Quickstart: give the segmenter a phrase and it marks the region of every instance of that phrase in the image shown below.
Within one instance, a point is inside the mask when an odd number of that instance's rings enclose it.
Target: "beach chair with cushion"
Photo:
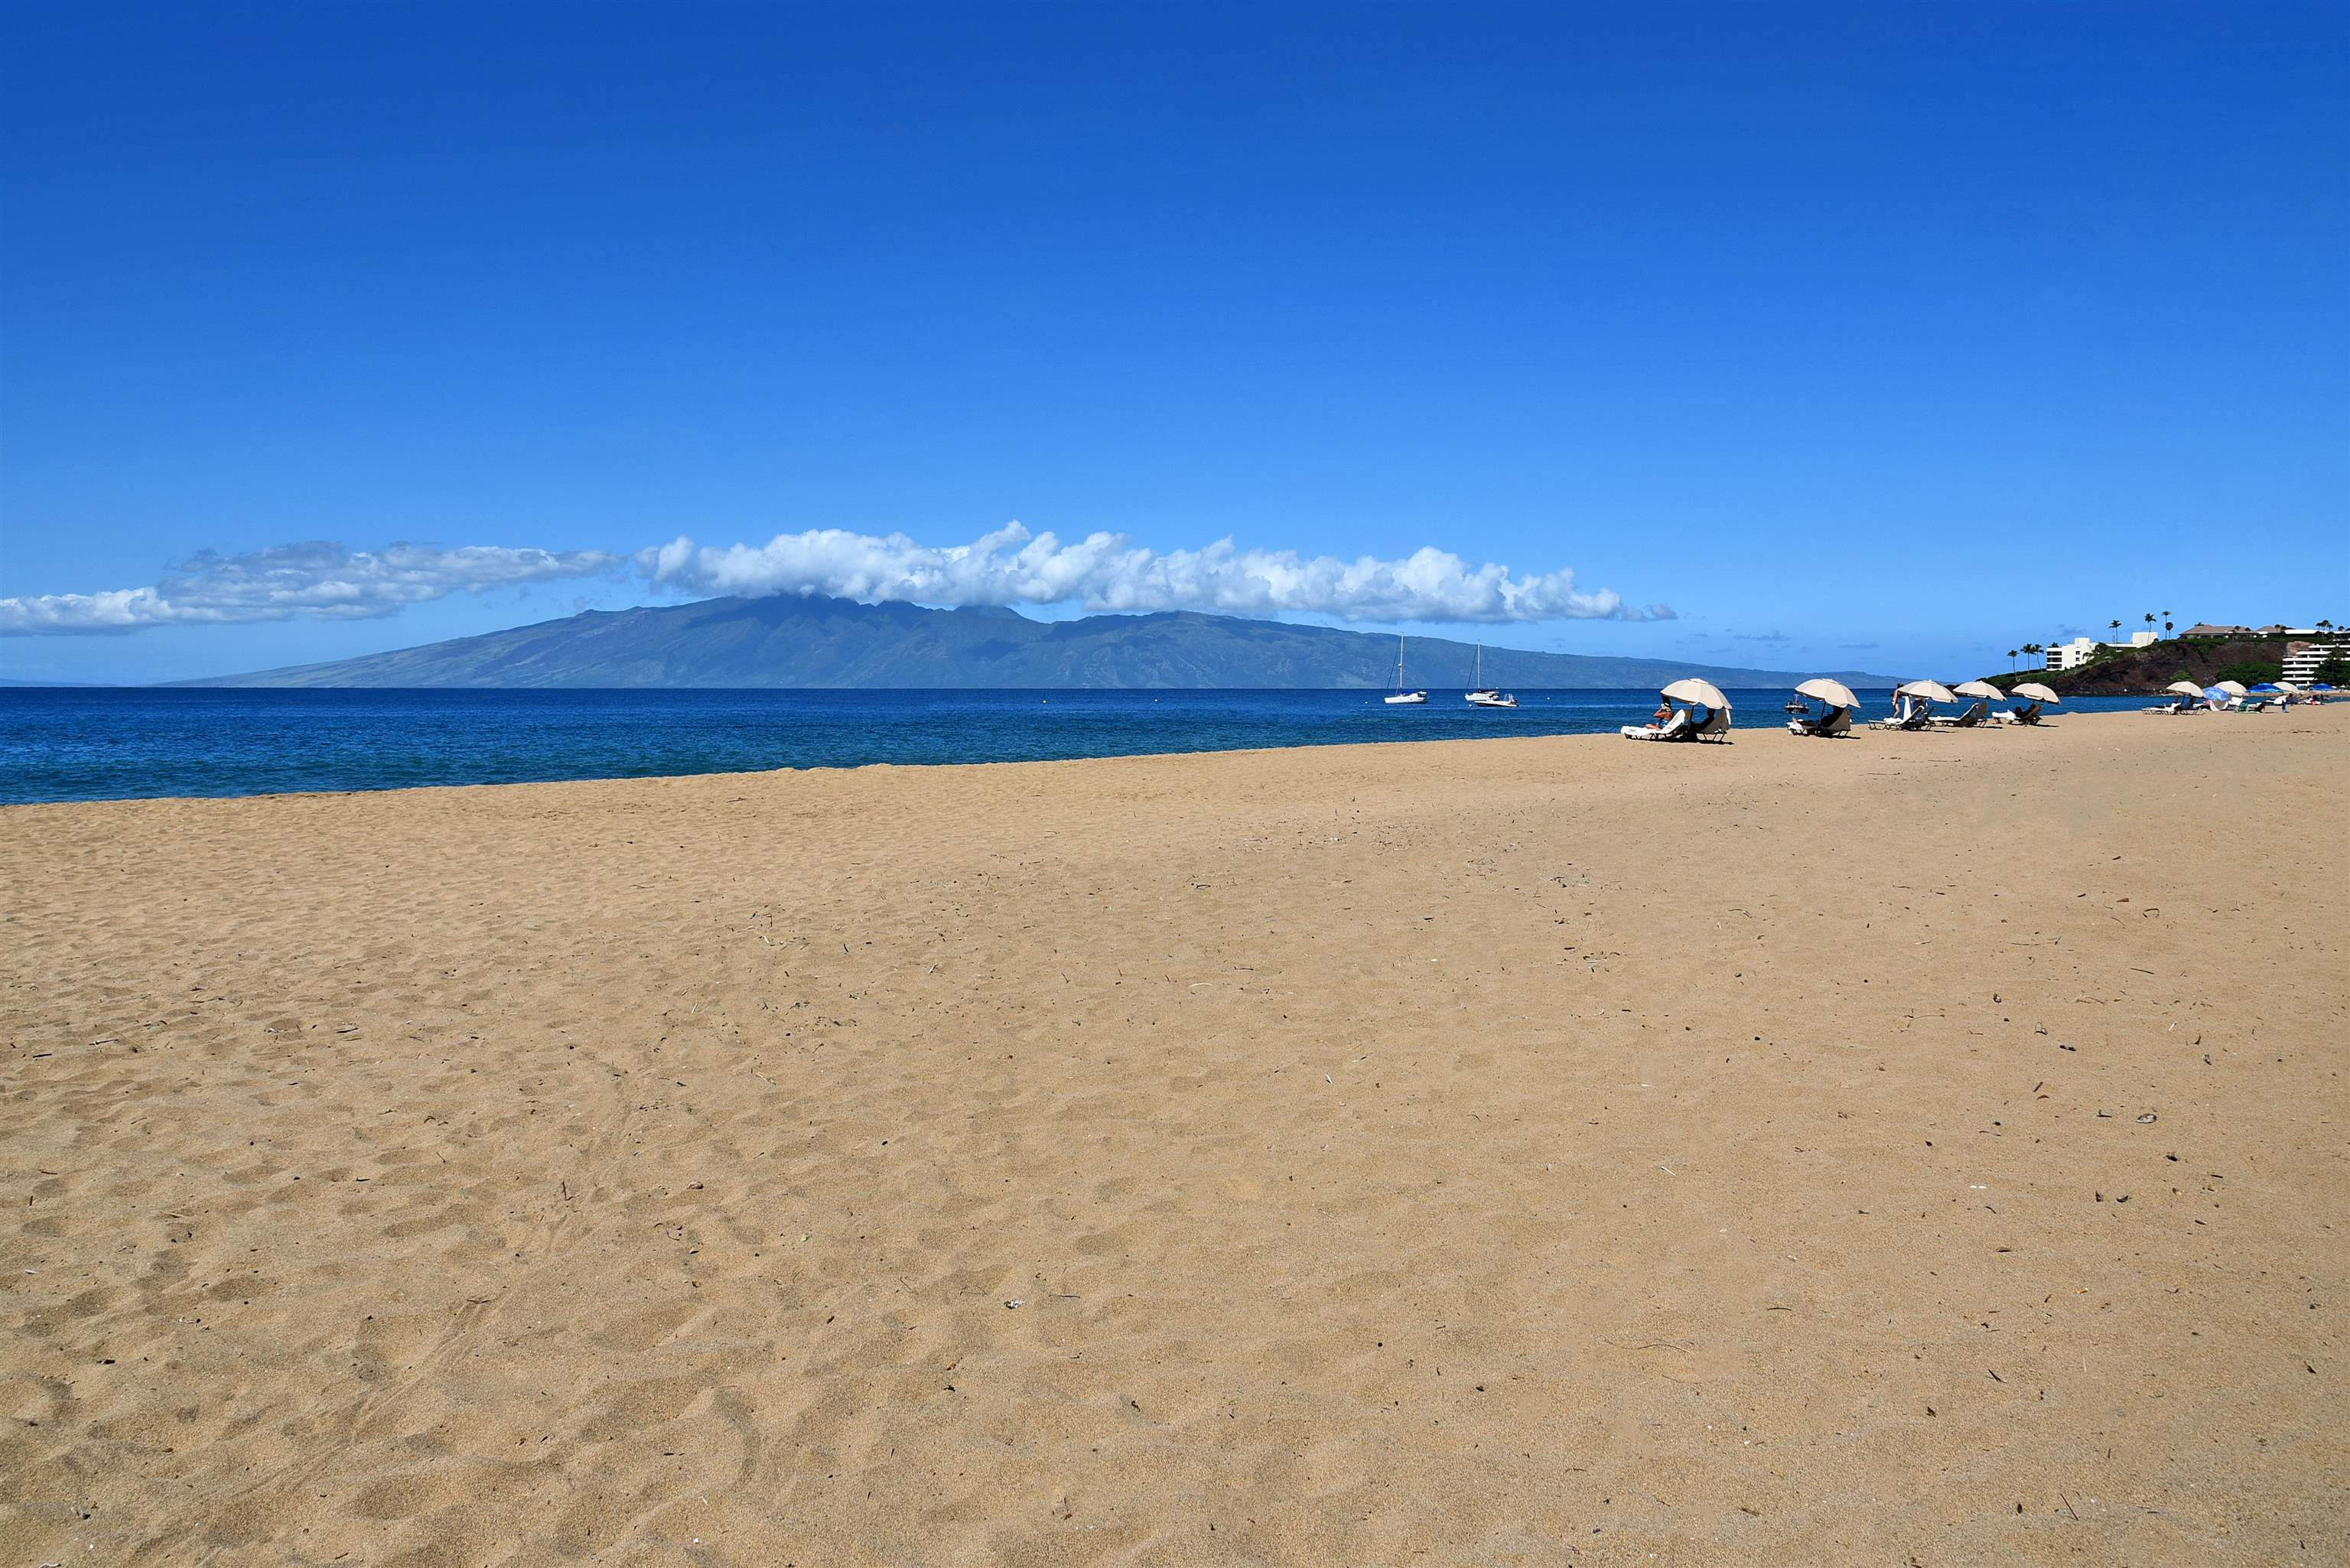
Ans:
[[[1622,726],[1619,732],[1621,737],[1647,741],[1676,741],[1692,738],[1690,716],[1687,709],[1677,709],[1668,722],[1659,728],[1646,726]]]
[[[1988,699],[1978,699],[1959,715],[1934,718],[1930,722],[1937,726],[1959,728],[1977,727],[1983,722],[1988,712]]]
[[[1705,721],[1688,733],[1688,738],[1700,741],[1714,741],[1728,742],[1731,738],[1731,711],[1726,709],[1717,709],[1711,711]]]
[[[1850,735],[1852,728],[1852,709],[1834,706],[1825,716],[1818,718],[1800,717],[1790,722],[1789,728],[1791,732],[1800,735],[1829,738]]]

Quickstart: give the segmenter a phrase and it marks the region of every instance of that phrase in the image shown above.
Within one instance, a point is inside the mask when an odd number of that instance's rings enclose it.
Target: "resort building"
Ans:
[[[2289,628],[2282,633],[2288,639],[2282,663],[2282,680],[2304,685],[2314,680],[2317,668],[2334,659],[2350,659],[2350,629]]]
[[[2076,637],[2068,642],[2050,645],[2045,649],[2044,668],[2049,670],[2069,670],[2085,664],[2103,649],[2109,648],[2128,649],[2152,646],[2158,639],[2157,633],[2148,630],[2133,633],[2126,642],[2102,642],[2090,637]]]

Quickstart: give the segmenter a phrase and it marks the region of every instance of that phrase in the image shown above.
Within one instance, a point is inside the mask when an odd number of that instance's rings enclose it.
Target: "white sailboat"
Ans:
[[[1514,694],[1507,694],[1484,685],[1482,680],[1482,644],[1478,644],[1475,677],[1476,687],[1464,694],[1464,701],[1473,705],[1492,708],[1514,708],[1518,705]]]
[[[1428,693],[1424,691],[1406,690],[1404,685],[1405,654],[1404,638],[1399,634],[1395,692],[1386,697],[1383,701],[1389,705],[1424,704],[1428,700]]]

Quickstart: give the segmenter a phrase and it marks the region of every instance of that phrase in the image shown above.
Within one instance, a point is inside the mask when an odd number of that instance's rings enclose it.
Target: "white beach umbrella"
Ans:
[[[1718,688],[1709,681],[1694,678],[1684,678],[1661,688],[1660,695],[1665,699],[1720,710],[1728,710],[1731,705]]]
[[[2012,696],[2033,701],[2047,703],[2061,703],[2062,698],[2045,684],[2033,682],[2019,683],[2012,691]]]
[[[2203,694],[2203,690],[2193,682],[2182,680],[2171,683],[2164,689],[2167,692],[2191,698],[2200,698]]]
[[[1814,678],[1800,684],[1794,689],[1798,695],[1814,699],[1835,707],[1852,709],[1859,707],[1857,700],[1850,690],[1841,682],[1826,678]]]
[[[1987,681],[1975,679],[1957,686],[1954,691],[1957,695],[2002,701],[2006,694]]]
[[[2225,691],[2232,697],[2242,697],[2247,695],[2247,689],[2242,683],[2232,680],[2222,680],[2216,683],[2217,689]]]
[[[2273,683],[2280,691],[2289,694],[2299,694],[2302,690],[2299,686],[2290,681],[2281,680]]]
[[[1898,693],[1925,700],[1931,702],[1955,702],[1959,700],[1950,689],[1929,680],[1920,680],[1906,683],[1897,688]]]

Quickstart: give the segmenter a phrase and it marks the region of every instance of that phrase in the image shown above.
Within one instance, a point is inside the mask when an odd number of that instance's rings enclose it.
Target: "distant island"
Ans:
[[[185,686],[308,688],[1054,689],[1380,689],[1391,683],[1397,653],[1394,636],[1188,612],[1098,616],[1042,622],[1000,607],[942,609],[823,597],[716,598],[681,606],[589,612],[520,628],[359,658],[177,683]],[[1784,686],[1811,674],[1833,674],[1854,687],[1889,688],[1891,679],[1858,671],[1791,671],[1487,648],[1484,678],[1502,687],[1649,689],[1690,674],[1727,686]],[[1415,687],[1466,689],[1475,668],[1476,648],[1458,640],[1411,639],[1407,677]]]

